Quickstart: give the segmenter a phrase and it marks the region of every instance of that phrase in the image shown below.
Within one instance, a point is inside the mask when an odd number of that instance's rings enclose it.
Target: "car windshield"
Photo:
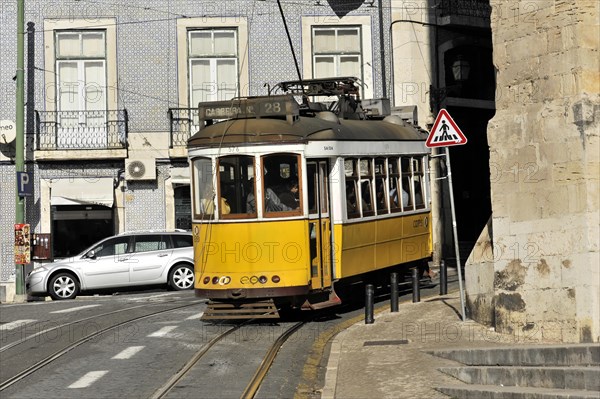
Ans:
[[[119,254],[126,252],[127,247],[127,243],[129,240],[129,236],[121,236],[119,237],[109,237],[99,242],[95,243],[78,254],[77,257],[81,257],[86,255],[93,250],[95,256],[103,256]]]

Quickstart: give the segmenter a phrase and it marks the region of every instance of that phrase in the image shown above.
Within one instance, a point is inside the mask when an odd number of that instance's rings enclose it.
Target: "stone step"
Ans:
[[[581,390],[600,391],[600,367],[532,367],[510,366],[467,366],[463,367],[445,367],[437,369],[468,384],[507,386],[522,386],[560,389]]]
[[[563,344],[561,345],[528,345],[492,347],[486,348],[468,348],[427,351],[432,355],[456,361],[467,365],[498,366],[592,366],[600,365],[600,344]]]
[[[447,385],[434,388],[444,394],[457,399],[598,399],[600,396],[600,392],[596,391],[572,390],[551,389],[545,388],[515,387],[480,385]]]

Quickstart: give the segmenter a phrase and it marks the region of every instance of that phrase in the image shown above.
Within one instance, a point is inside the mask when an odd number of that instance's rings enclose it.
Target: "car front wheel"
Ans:
[[[75,279],[73,275],[69,273],[59,273],[51,278],[49,285],[49,294],[53,300],[73,299],[76,297],[79,291],[79,282]]]
[[[169,284],[172,289],[177,290],[185,290],[193,288],[194,282],[194,273],[192,269],[189,265],[180,264],[174,266],[169,275]]]

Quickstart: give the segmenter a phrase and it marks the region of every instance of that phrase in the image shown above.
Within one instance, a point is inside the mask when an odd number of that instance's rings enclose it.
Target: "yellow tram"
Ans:
[[[285,307],[314,309],[341,303],[334,290],[334,284],[358,278],[368,273],[402,265],[414,265],[431,257],[432,252],[428,171],[428,150],[425,145],[426,134],[395,116],[374,120],[368,119],[357,98],[356,85],[354,79],[344,78],[330,81],[318,80],[279,84],[295,93],[203,103],[199,105],[200,130],[187,142],[191,170],[192,209],[195,256],[195,295],[211,299],[207,318],[277,317],[277,309]],[[302,93],[338,95],[337,114],[316,103],[298,103],[293,94],[299,94],[298,86]]]

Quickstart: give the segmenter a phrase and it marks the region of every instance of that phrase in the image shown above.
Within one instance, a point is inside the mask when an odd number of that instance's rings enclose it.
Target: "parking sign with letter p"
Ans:
[[[17,187],[18,195],[21,197],[29,196],[33,196],[33,184],[32,173],[28,172],[17,172]]]

